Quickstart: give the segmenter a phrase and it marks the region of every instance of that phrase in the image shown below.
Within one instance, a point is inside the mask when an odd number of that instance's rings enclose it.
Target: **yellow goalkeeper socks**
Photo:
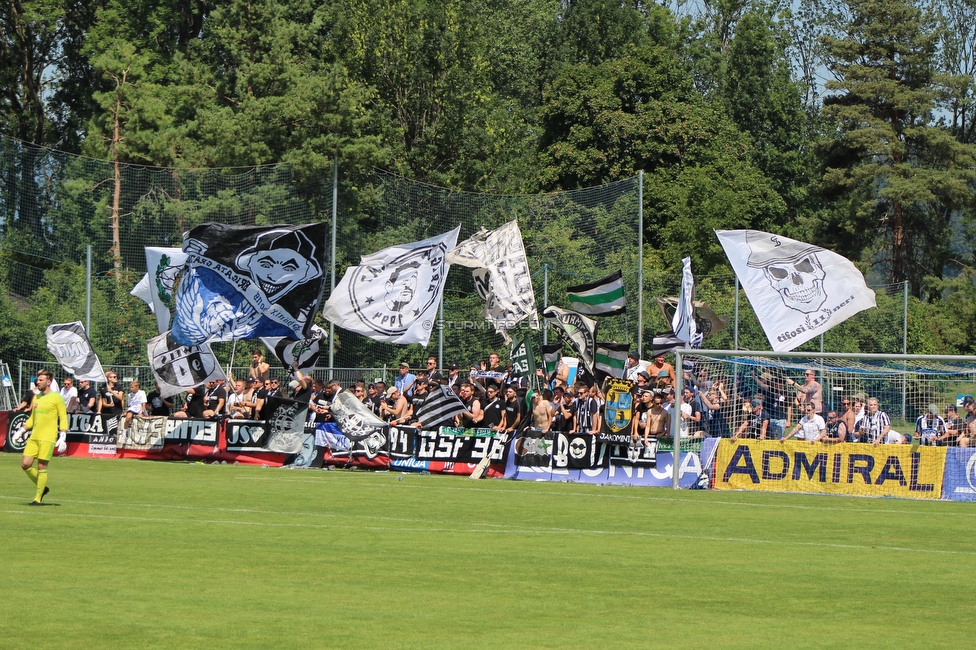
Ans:
[[[37,502],[41,502],[47,482],[47,470],[37,470],[37,477],[36,481],[37,485],[37,492],[34,500]]]
[[[23,469],[33,483],[38,484],[38,471],[32,466]]]

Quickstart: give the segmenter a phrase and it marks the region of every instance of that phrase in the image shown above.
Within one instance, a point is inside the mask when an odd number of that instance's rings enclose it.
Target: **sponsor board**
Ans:
[[[946,449],[945,476],[944,481],[943,498],[958,501],[976,501],[976,448],[961,448],[951,447]]]
[[[516,466],[515,455],[510,453],[504,476],[511,479],[539,481],[588,483],[595,484],[658,487],[671,487],[673,472],[673,453],[658,451],[656,455],[656,466],[614,465],[584,469],[576,469],[536,466]],[[702,468],[699,454],[682,452],[679,474],[679,487],[690,488],[698,481]]]
[[[165,439],[167,443],[190,443],[200,445],[217,446],[219,429],[218,422],[213,420],[193,419],[168,419],[166,423],[166,430]]]
[[[226,437],[227,451],[266,451],[265,445],[270,436],[269,435],[267,423],[263,421],[231,419],[226,421]]]
[[[905,497],[936,500],[941,497],[946,455],[945,447],[920,447],[914,453],[909,445],[873,445],[857,443],[843,443],[830,445],[788,441],[784,442],[749,440],[735,442],[723,438],[718,445],[714,483],[714,489],[731,489]]]

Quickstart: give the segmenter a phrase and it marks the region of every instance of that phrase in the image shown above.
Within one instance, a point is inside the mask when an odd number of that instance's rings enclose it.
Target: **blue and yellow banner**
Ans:
[[[921,447],[913,450],[911,445],[874,445],[858,443],[825,444],[802,441],[764,441],[752,440],[734,441],[723,439],[718,446],[713,488],[787,492],[796,492],[934,499],[941,498],[946,455],[946,447]]]

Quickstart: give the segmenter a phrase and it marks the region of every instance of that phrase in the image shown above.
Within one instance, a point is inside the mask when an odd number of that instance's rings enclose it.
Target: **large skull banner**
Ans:
[[[754,230],[715,231],[774,350],[790,351],[857,313],[876,306],[874,292],[867,287],[863,276],[849,260],[831,251],[782,236]]]

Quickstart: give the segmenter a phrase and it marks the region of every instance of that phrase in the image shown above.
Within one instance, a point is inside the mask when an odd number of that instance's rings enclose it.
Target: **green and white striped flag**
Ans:
[[[626,303],[622,278],[622,272],[620,270],[592,282],[567,288],[571,309],[579,313],[590,315],[607,316],[620,314],[624,313]]]
[[[603,375],[615,378],[622,378],[629,351],[629,345],[625,344],[602,342],[598,341],[596,344],[595,365],[595,373],[598,379],[602,379]]]

